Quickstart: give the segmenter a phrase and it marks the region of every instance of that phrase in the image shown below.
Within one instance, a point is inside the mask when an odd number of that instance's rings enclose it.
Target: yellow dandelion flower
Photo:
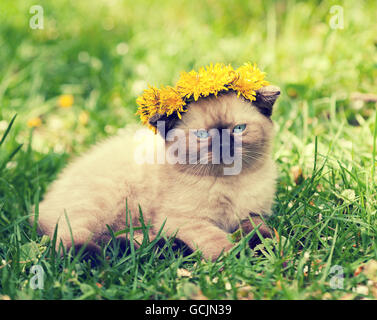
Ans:
[[[74,101],[74,99],[73,95],[69,94],[64,94],[60,96],[59,95],[58,102],[58,106],[62,108],[69,108],[73,105]]]
[[[259,89],[269,84],[268,82],[264,80],[265,74],[259,70],[255,64],[247,63],[240,67],[236,70],[237,76],[236,78],[230,86],[232,90],[236,91],[238,96],[243,95],[247,99],[251,101],[255,101],[256,91]]]
[[[195,71],[193,70],[189,72],[182,72],[176,86],[182,98],[184,98],[188,99],[192,96],[193,96],[194,100],[198,100],[199,96],[202,92],[204,88],[203,87],[204,83],[203,80],[200,75]]]
[[[27,122],[27,126],[30,128],[39,127],[41,126],[42,122],[41,118],[37,117],[36,117],[29,119]]]
[[[231,66],[227,66],[223,64],[218,63],[214,65],[212,64],[206,67],[201,67],[198,72],[194,71],[181,73],[180,79],[178,81],[176,87],[178,91],[184,99],[188,99],[193,97],[196,102],[201,97],[206,97],[212,94],[216,96],[219,92],[228,90],[228,85],[233,82],[237,75]]]
[[[208,94],[214,94],[216,97],[219,92],[224,91],[228,91],[229,84],[233,82],[237,76],[236,72],[233,69],[230,65],[226,66],[223,64],[218,63],[213,66],[212,64],[206,67],[206,71],[202,69],[203,78],[205,78],[207,84]]]
[[[161,89],[160,96],[160,108],[159,113],[162,114],[166,113],[167,115],[168,116],[175,112],[177,112],[178,117],[181,118],[180,112],[185,112],[184,106],[186,105],[186,104],[179,94],[176,89],[173,88],[168,86]]]
[[[137,110],[136,114],[139,115],[143,124],[147,124],[150,117],[151,117],[160,111],[160,89],[150,86],[146,89],[145,89],[142,96],[138,97],[136,101],[139,106],[138,110]]]

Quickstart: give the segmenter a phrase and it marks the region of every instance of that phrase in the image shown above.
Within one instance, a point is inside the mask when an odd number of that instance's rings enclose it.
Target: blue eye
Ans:
[[[197,131],[196,130],[195,134],[198,138],[203,139],[205,139],[209,137],[209,134],[207,130],[202,129]]]
[[[246,124],[242,124],[240,125],[236,125],[233,129],[233,133],[240,133],[244,131],[246,127]]]

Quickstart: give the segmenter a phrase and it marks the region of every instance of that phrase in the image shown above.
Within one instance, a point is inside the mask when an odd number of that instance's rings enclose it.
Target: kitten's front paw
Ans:
[[[254,224],[258,229],[263,238],[272,238],[272,234],[271,230],[265,223],[261,218],[260,216],[254,214],[250,214],[250,218],[251,218]],[[248,234],[254,230],[254,227],[250,220],[248,219],[246,220],[241,221],[241,229],[242,233],[244,236]],[[250,248],[254,248],[256,246],[261,243],[261,240],[257,234],[256,232],[250,240],[249,239],[249,244]]]
[[[204,244],[201,248],[199,248],[202,252],[203,255],[206,260],[210,260],[215,261],[221,254],[229,251],[235,245],[226,239],[219,239],[219,240],[209,243]]]
[[[58,229],[56,245],[56,251],[58,251],[61,243],[68,252],[73,246],[76,253],[83,247],[85,247],[85,251],[92,255],[97,254],[101,252],[100,246],[93,241],[93,237],[92,233],[88,230],[84,228],[77,228],[72,230],[73,244],[72,242],[71,233],[67,230],[63,229],[59,231],[59,227]]]

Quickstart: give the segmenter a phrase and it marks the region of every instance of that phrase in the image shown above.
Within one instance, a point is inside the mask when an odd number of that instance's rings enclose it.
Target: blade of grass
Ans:
[[[15,114],[11,120],[0,141],[0,146],[2,145],[10,131],[17,116],[17,114]]]

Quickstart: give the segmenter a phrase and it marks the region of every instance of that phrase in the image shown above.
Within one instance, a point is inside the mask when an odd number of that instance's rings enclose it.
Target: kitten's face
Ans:
[[[258,167],[270,150],[271,141],[273,137],[273,128],[272,121],[250,102],[231,92],[215,97],[211,97],[192,102],[187,112],[182,115],[182,119],[177,121],[173,130],[167,135],[166,146],[169,155],[169,148],[174,151],[170,155],[179,158],[180,164],[178,164],[179,169],[195,175],[210,175],[220,176],[224,175],[224,168],[233,168],[238,165],[231,175],[240,173],[245,170]],[[184,137],[179,146],[181,150],[177,152],[177,140],[174,132],[184,133]],[[180,152],[183,148],[186,152]]]

